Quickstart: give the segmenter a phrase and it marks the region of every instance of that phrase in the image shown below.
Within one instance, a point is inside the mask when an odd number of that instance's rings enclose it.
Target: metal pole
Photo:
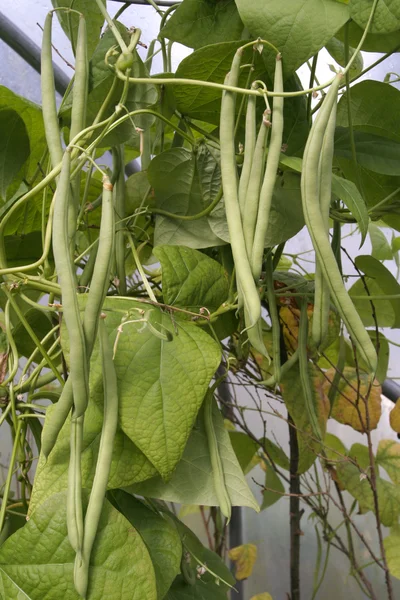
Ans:
[[[36,71],[40,74],[40,62],[41,52],[40,48],[31,40],[9,19],[0,11],[0,38]],[[64,73],[60,67],[54,65],[55,88],[62,95],[64,94],[69,82],[68,76]]]
[[[112,0],[117,2],[135,5],[151,6],[151,4],[146,0]],[[168,7],[175,5],[180,3],[180,0],[155,0],[155,3],[157,6]]]

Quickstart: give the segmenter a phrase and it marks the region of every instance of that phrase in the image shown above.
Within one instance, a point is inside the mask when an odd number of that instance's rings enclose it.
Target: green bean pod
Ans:
[[[267,258],[266,269],[266,291],[268,304],[268,308],[271,322],[273,345],[273,353],[272,353],[274,373],[275,385],[279,385],[281,374],[281,358],[280,345],[281,341],[279,316],[274,288],[272,256],[270,253]]]
[[[334,102],[336,103],[338,90],[342,77],[338,74],[331,87],[313,124],[304,153],[301,187],[303,210],[305,220],[317,258],[320,264],[323,275],[329,286],[331,297],[358,351],[373,373],[377,370],[377,355],[371,340],[357,312],[345,287],[326,233],[324,220],[320,210],[318,180],[318,168],[324,136]]]
[[[114,441],[118,420],[118,391],[117,378],[112,357],[112,351],[104,320],[100,320],[99,329],[100,349],[102,360],[104,396],[104,410],[102,430],[94,480],[85,517],[82,556],[77,555],[75,560],[74,579],[76,589],[82,597],[86,598],[88,583],[90,558],[100,519],[107,487],[111,466]]]
[[[245,209],[242,217],[244,234],[248,258],[251,259],[253,244],[258,212],[260,191],[265,165],[265,154],[270,124],[269,118],[271,111],[265,110],[260,127],[255,148],[252,157],[251,173],[249,178],[244,206]]]
[[[307,301],[303,300],[301,304],[300,319],[298,338],[298,350],[300,373],[300,377],[303,395],[306,404],[306,408],[313,434],[318,440],[322,440],[321,431],[314,401],[315,395],[312,386],[309,369],[309,364],[307,348],[308,326]]]
[[[320,208],[324,222],[327,236],[329,235],[329,214],[332,191],[332,166],[334,147],[334,134],[336,122],[336,110],[337,104],[334,103],[328,122],[321,153],[319,168],[319,182]],[[330,293],[328,283],[324,280],[318,257],[316,260],[315,283],[314,308],[312,323],[312,339],[318,349],[328,335],[330,306]]]
[[[118,291],[120,295],[125,296],[127,292],[126,281],[125,258],[125,254],[126,254],[124,222],[120,222],[117,226],[117,229],[115,239],[115,250],[116,272],[119,283],[118,284]],[[120,221],[124,219],[126,214],[125,207],[125,187],[124,164],[124,147],[123,145],[113,149],[113,153],[118,154],[119,158],[120,167],[114,187],[114,199],[116,218]]]
[[[244,159],[239,184],[239,189],[238,196],[241,215],[243,220],[245,212],[245,205],[247,190],[251,175],[252,164],[256,143],[256,96],[248,96],[247,105],[245,127]],[[253,89],[254,84],[252,86]]]
[[[211,461],[214,485],[217,497],[222,514],[230,521],[231,515],[231,501],[226,486],[223,465],[219,451],[218,444],[213,422],[213,407],[214,397],[210,390],[206,393],[204,409],[204,419],[205,429]]]
[[[114,209],[112,195],[112,186],[107,178],[103,182],[103,203],[96,262],[94,268],[83,319],[83,332],[86,345],[87,355],[90,359],[96,337],[101,309],[108,289],[114,245]],[[68,377],[59,400],[55,406],[52,414],[43,431],[42,438],[42,454],[47,458],[54,446],[60,431],[73,405],[73,398],[72,379]]]
[[[82,444],[83,436],[83,416],[71,420],[70,443],[70,458],[68,472],[67,518],[67,527],[69,540],[72,547],[79,557],[82,551],[84,530],[83,525],[82,496],[81,461]]]
[[[42,104],[43,119],[47,143],[51,162],[53,169],[62,161],[63,153],[60,136],[59,124],[56,103],[54,75],[52,56],[52,26],[53,12],[49,12],[46,17],[43,33],[42,49],[41,54],[41,82]]]
[[[265,240],[268,227],[270,211],[279,163],[282,144],[283,128],[284,123],[283,116],[284,99],[280,96],[274,97],[273,106],[271,134],[264,179],[260,195],[256,228],[255,232],[251,259],[251,263],[254,279],[258,280],[261,274]],[[274,81],[274,92],[283,92],[283,80],[282,59],[279,53],[276,58],[276,63]]]
[[[298,348],[295,351],[286,362],[284,362],[280,369],[280,377],[286,374],[297,362],[299,358],[299,353]],[[275,374],[266,380],[260,381],[254,381],[254,385],[264,385],[268,387],[274,387],[279,384],[279,381],[276,381]]]
[[[222,96],[220,130],[221,158],[221,174],[227,220],[236,272],[238,286],[243,294],[244,305],[247,311],[250,326],[254,326],[261,317],[261,304],[259,294],[252,276],[250,264],[247,255],[241,219],[240,209],[238,199],[237,171],[235,155],[234,131],[235,125],[235,96],[232,92],[224,91]],[[242,50],[240,47],[235,54],[230,72],[225,79],[226,85],[236,85],[238,80]]]
[[[68,238],[68,208],[70,193],[70,172],[71,154],[68,148],[64,154],[59,182],[56,190],[53,225],[53,250],[56,269],[58,274],[62,292],[63,316],[67,330],[71,350],[70,357],[70,375],[74,399],[75,413],[75,418],[84,414],[87,405],[89,394],[87,353],[77,297],[75,279],[75,272],[70,258]]]

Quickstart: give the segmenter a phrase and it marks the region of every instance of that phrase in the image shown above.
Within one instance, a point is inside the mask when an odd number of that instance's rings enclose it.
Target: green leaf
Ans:
[[[389,53],[399,49],[399,42],[398,31],[386,34],[372,34],[368,33],[363,43],[362,48],[363,52],[370,52]],[[357,47],[365,31],[353,21],[349,21],[336,35],[341,41],[345,41],[345,29],[347,28],[348,39],[351,46],[355,48]]]
[[[348,456],[355,461],[360,468],[364,471],[366,471],[370,464],[369,452],[368,447],[364,445],[359,443],[354,443],[351,447],[348,453]]]
[[[70,454],[70,420],[69,418],[60,433],[55,447],[46,461],[41,454],[35,477],[33,491],[29,507],[29,515],[33,513],[52,495],[66,489],[68,485],[68,470]],[[127,486],[135,482],[154,476],[156,470],[143,454],[119,428],[116,434],[113,450],[111,470],[108,485],[110,489]],[[100,442],[102,423],[102,414],[92,398],[88,406],[85,417],[81,460],[82,470],[82,485],[87,488],[91,488],[93,481]],[[55,407],[51,406],[47,409],[44,430],[52,426],[51,418]],[[92,361],[92,380],[101,374],[101,363],[97,360],[97,365]],[[103,402],[102,393],[98,401]]]
[[[4,239],[5,252],[7,257],[7,266],[9,267],[25,265],[35,262],[41,257],[43,252],[42,245],[42,236],[41,231],[36,230],[27,233],[16,235],[7,235]],[[38,225],[36,218],[32,221],[29,217],[23,225],[26,233],[33,226]],[[13,225],[17,225],[19,228],[18,217],[15,219],[18,223],[14,223],[14,218],[12,219]],[[34,211],[30,211],[31,215]]]
[[[174,148],[166,151],[157,156],[151,161],[148,171],[148,178],[154,190],[157,206],[169,212],[179,215],[196,215],[207,207],[213,200],[218,192],[220,184],[220,171],[218,163],[206,147],[201,147],[197,153],[193,153],[183,148]],[[225,243],[214,234],[210,225],[210,216],[191,221],[182,221],[157,214],[155,234],[155,245],[183,245],[193,248],[204,248],[221,245]]]
[[[390,260],[394,257],[389,243],[386,237],[382,231],[379,226],[374,223],[370,223],[368,228],[371,242],[372,246],[372,256],[379,261]]]
[[[297,436],[299,447],[299,457],[298,473],[303,473],[307,471],[316,459],[320,444],[312,439],[312,428],[309,421],[308,412],[301,384],[299,366],[297,362],[281,379],[281,388],[284,401],[288,411],[297,429]],[[322,383],[318,376],[318,372],[314,366],[310,362],[309,371],[314,395],[315,411],[317,415],[322,432],[324,432],[329,411],[328,400],[324,394],[322,388]]]
[[[374,172],[385,175],[396,176],[400,175],[400,143],[368,132],[356,130],[354,132],[354,138],[357,160],[358,164]],[[335,156],[352,160],[352,152],[350,143],[349,130],[338,126],[335,133],[335,146],[334,150]]]
[[[271,506],[281,499],[284,495],[285,489],[280,478],[275,471],[270,463],[266,458],[265,463],[266,474],[265,481],[265,489],[262,494],[263,496],[263,500],[261,506],[261,511]]]
[[[331,56],[340,66],[344,68],[346,66],[347,62],[345,50],[345,45],[342,41],[335,37],[333,37],[325,46],[327,50]],[[362,72],[363,68],[363,58],[361,53],[358,53],[356,58],[352,64],[349,71],[350,76],[350,80],[351,79],[357,76]],[[354,55],[355,49],[350,46],[349,49],[349,59]]]
[[[332,177],[332,191],[347,207],[357,222],[362,236],[362,244],[368,231],[369,218],[367,208],[363,197],[354,183],[348,180],[333,174]]]
[[[373,299],[373,302],[375,310],[375,314],[377,321],[379,327],[392,327],[395,319],[395,313],[391,301],[385,299],[385,293],[375,279],[366,276],[365,283],[368,288],[368,294],[361,278],[353,284],[348,291],[365,327],[375,327],[375,321],[373,312],[370,301],[366,297],[370,295],[377,296],[382,296],[382,300]],[[357,298],[360,296],[366,299]]]
[[[379,332],[379,343],[378,364],[375,377],[381,385],[386,380],[389,365],[389,361],[390,351],[389,343],[387,339],[382,332]],[[376,346],[376,330],[369,330],[368,332],[374,345]]]
[[[0,109],[10,109],[17,112],[20,118],[24,121],[29,140],[30,153],[25,175],[29,179],[33,175],[37,168],[38,163],[41,159],[46,146],[43,119],[40,107],[26,99],[16,94],[4,86],[0,86]]]
[[[15,110],[4,108],[0,110],[0,129],[2,133],[0,140],[0,197],[5,199],[8,186],[15,180],[21,168],[25,164],[30,152],[30,145],[29,138],[24,121]]]
[[[0,591],[7,600],[42,600],[46,598],[62,598],[66,600],[79,600],[80,597],[74,589],[73,576],[75,554],[70,545],[67,534],[66,511],[66,492],[52,496],[36,511],[25,526],[19,530],[4,543],[0,549]],[[90,562],[89,591],[91,600],[103,600],[108,597],[117,600],[157,600],[155,577],[151,559],[144,543],[130,522],[105,500]]]
[[[337,464],[337,473],[341,483],[350,494],[358,501],[363,512],[374,511],[374,501],[372,491],[369,482],[357,466],[348,462],[341,462]],[[383,525],[390,527],[397,524],[400,511],[400,487],[378,477],[377,480],[377,488],[380,516]]]
[[[375,10],[373,19],[369,29],[370,33],[390,33],[400,29],[400,6],[397,0],[386,0],[383,2],[378,2]],[[351,0],[350,5],[350,17],[363,29],[365,29],[369,20],[373,3],[371,0]]]
[[[326,0],[287,0],[283,3],[272,0],[236,0],[240,15],[245,25],[252,33],[266,39],[275,45],[282,54],[284,72],[286,76],[292,73],[306,61],[320,50],[349,19],[349,11],[346,5]],[[305,35],[311,28],[313,35]],[[268,56],[272,56],[272,52]]]
[[[157,596],[160,600],[164,598],[174,579],[180,572],[180,564],[182,553],[182,543],[176,528],[170,521],[147,507],[140,500],[121,490],[116,490],[108,493],[108,498],[115,507],[133,526],[143,539],[152,561],[156,578],[157,590]]]
[[[290,470],[290,463],[288,458],[282,448],[277,445],[268,438],[264,438],[262,441],[262,445],[267,453],[269,458],[278,466],[286,470]]]
[[[73,6],[74,10],[81,12],[85,17],[86,21],[88,54],[91,56],[98,43],[102,26],[104,22],[104,18],[95,1],[91,0],[75,0]],[[79,22],[79,15],[65,11],[57,11],[56,13],[64,32],[70,40],[72,35],[73,46],[75,49],[77,38],[77,34]],[[69,8],[71,4],[71,0],[52,0],[52,4],[54,8],[64,7]],[[106,7],[106,0],[102,0],[102,1]],[[71,22],[71,31],[69,24]]]
[[[230,431],[229,434],[231,444],[243,472],[246,473],[248,468],[251,464],[254,457],[259,448],[256,442],[243,432],[235,431]]]
[[[391,530],[390,534],[384,540],[384,545],[386,557],[390,574],[400,580],[400,526],[396,524]]]
[[[52,324],[47,314],[43,311],[33,308],[29,308],[24,316],[25,316],[29,324],[40,340],[41,340],[49,333],[52,328]],[[21,322],[19,322],[13,330],[13,335],[16,342],[18,351],[23,356],[28,357],[38,348]],[[55,338],[53,337],[44,345],[48,349],[50,345],[54,342]],[[37,359],[35,362],[40,362],[43,358],[39,351],[36,354]]]
[[[136,494],[168,501],[186,504],[196,504],[208,506],[218,506],[219,504],[215,491],[211,463],[206,435],[204,429],[203,411],[201,411],[199,417],[188,441],[182,457],[168,483],[163,482],[160,476],[145,482],[130,487],[128,491]],[[223,420],[215,404],[213,417],[219,449],[223,465],[227,490],[233,506],[248,506],[258,511],[258,505],[246,482],[241,468],[231,445],[228,432],[225,430]]]
[[[184,0],[169,19],[161,31],[161,36],[195,49],[214,43],[240,39],[244,27],[237,10],[235,0],[220,0],[214,3],[207,0]]]
[[[347,455],[347,450],[342,441],[336,436],[330,433],[326,433],[324,441],[324,449],[326,457],[331,460],[336,462],[342,458]]]
[[[400,142],[400,115],[398,109],[400,98],[400,91],[393,86],[374,80],[368,80],[355,85],[351,89],[351,107],[353,127],[357,130],[387,138],[395,141]],[[338,105],[337,120],[337,125],[343,127],[348,127],[348,113],[346,92],[342,96]]]
[[[226,76],[230,69],[233,57],[237,49],[244,44],[247,40],[232,42],[225,42],[214,44],[198,49],[181,61],[175,75],[178,78],[198,79],[212,82],[223,83]],[[189,85],[174,86],[174,92],[179,112],[189,117],[210,123],[219,124],[221,103],[221,91],[206,87],[202,88]],[[252,74],[252,80],[262,79],[266,81],[266,67],[262,56],[256,52],[254,63],[254,70]],[[251,47],[243,51],[242,64],[247,64],[252,62],[254,51]],[[248,69],[243,69],[239,78],[239,87],[245,87],[248,75]],[[236,112],[238,112],[240,102],[237,102]]]
[[[228,297],[229,285],[227,274],[221,264],[196,250],[181,246],[157,246],[154,250],[155,255],[161,263],[162,271],[162,287],[164,302],[169,305],[180,307],[197,313],[201,307],[205,307],[211,312],[215,311]]]
[[[376,456],[376,462],[385,469],[393,482],[398,485],[400,484],[400,443],[388,439],[386,440],[380,440]]]
[[[195,586],[189,586],[182,576],[177,577],[164,600],[226,600],[227,597],[226,592],[226,588],[221,587],[221,585],[217,585],[214,578],[208,581],[206,586],[204,583],[204,579],[209,574],[205,574],[200,582],[196,580]],[[211,575],[207,578],[210,579]]]
[[[221,357],[220,348],[212,338],[193,323],[182,320],[175,313],[173,321],[169,314],[163,313],[156,307],[152,307],[153,327],[162,333],[170,332],[172,340],[168,341],[157,336],[141,322],[133,322],[141,317],[140,311],[150,307],[134,301],[110,298],[106,300],[103,310],[107,312],[106,326],[114,343],[125,310],[130,322],[124,326],[117,345],[114,362],[117,374],[120,398],[120,425],[123,431],[146,456],[164,477],[169,477],[180,459],[211,379],[218,367]],[[97,361],[96,348],[93,353],[92,362]],[[100,373],[97,385],[102,386]],[[95,395],[97,402],[100,395]]]
[[[399,295],[400,293],[400,285],[388,269],[380,262],[371,256],[358,256],[355,260],[356,266],[368,277],[375,279],[375,280],[383,292],[388,295]],[[400,327],[400,296],[390,300],[394,312],[395,318],[393,325],[394,329]]]

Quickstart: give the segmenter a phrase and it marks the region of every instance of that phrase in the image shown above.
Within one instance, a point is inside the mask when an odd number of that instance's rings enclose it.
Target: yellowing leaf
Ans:
[[[390,425],[395,432],[400,433],[400,401],[395,404],[390,413],[389,418],[390,421]]]
[[[384,544],[388,566],[389,568],[390,574],[400,580],[400,526],[396,526],[391,529],[391,534],[384,539]]]
[[[179,518],[182,518],[189,515],[194,514],[200,513],[200,507],[199,505],[191,504],[183,504],[180,509],[178,514]]]
[[[293,352],[298,347],[298,333],[300,314],[300,310],[291,306],[284,306],[280,311],[280,318],[283,324],[282,329],[287,349]],[[330,310],[329,318],[328,334],[321,347],[321,350],[329,347],[338,338],[340,325],[338,315],[334,312]],[[308,313],[309,329],[307,345],[309,350],[312,353],[316,351],[315,345],[312,339],[311,326],[313,315],[313,305],[308,305],[307,312]]]
[[[398,443],[393,440],[380,440],[376,457],[376,462],[386,470],[392,481],[396,484],[400,484],[400,443]]]
[[[268,593],[264,592],[265,593],[258,594],[252,597],[250,600],[273,600],[272,596]]]
[[[369,429],[371,430],[376,428],[380,419],[381,413],[381,387],[375,379],[371,387],[371,379],[369,375],[364,373],[360,373],[360,382],[358,382],[358,377],[357,370],[352,367],[346,367],[339,384],[339,392],[334,403],[331,416],[339,422],[350,426],[357,431],[364,433],[368,429],[366,409],[366,405],[368,406],[369,420]],[[327,380],[324,384],[325,393],[328,394],[331,383],[334,380],[335,370],[330,368],[325,374]]]
[[[237,580],[243,580],[248,578],[252,573],[253,568],[257,558],[257,549],[256,545],[252,544],[243,544],[245,545],[238,546],[229,550],[229,557],[236,565],[235,576]]]

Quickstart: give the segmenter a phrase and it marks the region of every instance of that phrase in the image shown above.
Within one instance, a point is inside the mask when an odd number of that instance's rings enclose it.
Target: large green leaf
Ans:
[[[252,33],[274,44],[282,54],[284,71],[286,75],[290,75],[307,60],[321,49],[347,21],[349,17],[348,7],[344,4],[327,0],[287,0],[283,3],[272,0],[236,0],[240,15],[245,25]],[[312,35],[306,35],[305,32],[312,32]]]
[[[365,287],[364,282],[360,279],[355,282],[350,288],[349,293],[365,327],[375,327],[374,312],[379,327],[392,327],[395,319],[395,313],[391,301],[385,298],[385,294],[377,281],[374,278],[364,277],[365,283],[368,289],[368,294]],[[374,311],[367,297],[370,295],[383,297],[381,299],[373,299]]]
[[[237,10],[235,0],[222,0],[211,2],[207,0],[184,0],[177,8],[161,31],[161,35],[169,39],[183,44],[192,48],[198,48],[214,43],[240,39],[244,27]]]
[[[44,501],[54,494],[66,489],[68,485],[68,470],[70,454],[70,420],[69,418],[60,433],[55,447],[46,461],[43,456],[40,456],[35,478],[32,496],[29,507],[30,514],[36,511]],[[154,476],[156,470],[143,454],[121,430],[117,430],[114,443],[111,470],[108,485],[110,489],[121,487]],[[85,417],[81,462],[83,487],[90,488],[93,482],[99,448],[102,425],[102,415],[96,404],[91,399]],[[52,427],[52,414],[55,408],[51,406],[47,409],[44,430]],[[101,364],[98,360],[98,365],[92,364],[92,371],[96,370],[96,375],[101,375]],[[98,400],[102,403],[102,395]]]
[[[53,326],[47,314],[43,311],[33,308],[29,308],[24,315],[37,337],[41,340],[49,333]],[[32,339],[22,323],[18,322],[13,331],[13,335],[20,355],[28,357],[37,349],[36,343]],[[37,351],[35,362],[40,362],[43,358],[39,351]],[[56,340],[53,336],[45,346],[48,349],[51,344]]]
[[[334,36],[325,46],[327,50],[331,56],[340,66],[345,67],[348,60],[346,55],[345,46],[344,42]],[[363,58],[361,53],[359,53],[352,64],[349,71],[350,79],[357,76],[362,72],[363,68]],[[349,49],[349,58],[352,58],[356,50],[350,46]]]
[[[358,268],[368,277],[374,279],[384,293],[388,295],[400,295],[400,285],[390,271],[381,263],[376,259],[371,256],[363,255],[365,256],[358,256],[355,261]],[[393,325],[394,329],[400,327],[400,297],[389,299],[394,310],[395,318]]]
[[[158,308],[147,306],[134,301],[110,298],[106,300],[104,307],[108,314],[106,325],[114,343],[125,310],[131,323],[125,324],[116,346],[114,363],[117,374],[120,398],[120,425],[123,431],[146,456],[164,477],[169,477],[180,459],[210,381],[218,366],[221,358],[220,348],[211,337],[194,324],[161,312]],[[151,309],[153,327],[160,332],[159,337],[141,322],[134,322],[142,317],[138,310]],[[96,383],[92,383],[96,402],[102,397],[96,393],[97,387],[102,388],[100,375]],[[98,361],[96,347],[91,358],[94,364]],[[164,339],[168,330],[171,341]]]
[[[391,530],[390,534],[384,540],[384,545],[386,556],[387,561],[390,574],[400,580],[400,526],[396,524]]]
[[[389,33],[400,30],[400,5],[398,0],[383,0],[377,3],[372,22],[369,29],[370,33]],[[349,5],[350,7],[350,16],[361,28],[365,29],[368,22],[373,4],[370,0],[351,0]]]
[[[400,91],[393,86],[376,80],[367,80],[355,85],[351,89],[351,100],[352,122],[355,129],[390,139],[395,141],[400,142],[400,115],[398,109],[400,101]],[[337,120],[337,126],[348,127],[348,113],[346,92],[342,96],[338,105]]]
[[[396,176],[400,176],[400,142],[396,141],[364,131],[354,130],[354,137],[355,147],[358,164],[374,172],[385,175]],[[335,156],[351,160],[352,154],[349,132],[348,128],[337,127],[335,134],[335,146],[334,150]]]
[[[116,490],[108,493],[108,497],[112,503],[136,529],[145,543],[151,558],[156,578],[158,599],[163,600],[174,579],[180,572],[180,564],[182,553],[182,543],[176,528],[171,521],[150,509],[135,497],[121,490]]]
[[[188,441],[182,459],[178,464],[170,480],[166,484],[159,476],[141,484],[136,484],[130,487],[129,491],[141,495],[184,504],[197,504],[209,506],[218,506],[219,502],[215,491],[208,445],[204,427],[203,412],[202,410]],[[215,404],[213,411],[213,417],[220,455],[222,460],[226,485],[231,502],[233,506],[248,506],[258,511],[258,505],[246,482],[239,464],[231,445],[228,432],[225,430],[223,420]]]
[[[79,600],[80,597],[74,589],[73,576],[75,554],[68,541],[66,518],[66,493],[61,493],[52,496],[34,513],[26,525],[20,529],[3,544],[0,550],[0,596],[5,600],[42,600],[46,598],[62,598],[66,600]],[[157,600],[156,583],[152,562],[146,547],[140,536],[129,521],[105,500],[90,563],[89,590],[91,600]]]
[[[42,113],[39,106],[22,97],[17,95],[6,87],[0,85],[0,110],[5,109],[10,109],[17,112],[24,122],[29,138],[30,153],[25,176],[29,179],[37,169],[38,163],[42,157],[46,146]]]
[[[229,435],[231,444],[240,465],[244,473],[247,473],[247,469],[251,466],[252,461],[259,448],[258,444],[251,438],[243,432],[237,431],[229,431]]]
[[[369,217],[366,205],[363,197],[356,186],[353,182],[333,174],[332,179],[332,191],[338,198],[342,200],[356,220],[362,236],[362,241],[364,240],[368,230]]]
[[[299,448],[299,458],[298,473],[303,473],[307,471],[316,459],[319,449],[319,445],[313,438],[312,428],[309,420],[307,407],[301,383],[299,364],[295,364],[281,379],[281,386],[283,398],[288,411],[297,429],[297,436]],[[325,431],[329,409],[328,405],[328,401],[322,390],[322,385],[315,367],[310,362],[309,369],[309,375],[312,379],[313,399],[315,410],[322,432]]]
[[[91,0],[75,0],[73,6],[74,10],[81,12],[85,16],[87,32],[87,44],[89,56],[91,56],[99,40],[102,26],[104,22],[104,18],[95,1]],[[72,35],[73,46],[75,49],[77,38],[77,34],[79,22],[79,15],[65,11],[57,11],[56,14],[65,33],[70,40]],[[71,0],[52,0],[53,7],[56,8],[62,7],[69,8],[71,4]],[[101,1],[106,5],[106,0]]]
[[[162,209],[177,215],[196,215],[208,206],[213,200],[218,192],[220,184],[220,172],[219,165],[214,157],[206,147],[201,147],[196,154],[182,148],[175,148],[168,150],[157,156],[151,161],[148,171],[148,178],[154,190],[157,206]],[[183,245],[195,248],[204,248],[220,245],[224,243],[212,230],[210,226],[210,216],[190,221],[184,221],[173,219],[159,214],[156,221],[155,238],[155,245]]]
[[[229,290],[228,276],[221,264],[196,250],[181,246],[159,246],[154,249],[155,256],[159,259],[162,269],[162,286],[164,303],[183,308],[197,313],[201,307],[205,307],[211,312],[215,311],[227,298]]]
[[[204,578],[200,581],[196,581],[194,586],[189,585],[182,576],[178,576],[174,582],[164,600],[226,600],[227,597],[226,592],[226,587],[225,589],[220,586],[215,584],[215,577],[213,581],[207,581],[208,585],[204,585]]]
[[[2,133],[0,140],[0,197],[5,199],[8,186],[14,181],[29,155],[30,151],[30,141],[24,121],[20,115],[14,110],[10,108],[4,108],[0,110],[0,129]]]
[[[5,250],[7,258],[7,266],[10,267],[30,264],[37,261],[43,255],[42,235],[39,229],[39,211],[33,217],[35,210],[31,205],[27,211],[28,215],[27,223],[20,223],[17,218],[15,223],[11,218],[13,228],[16,226],[23,230],[19,235],[9,235],[8,230],[4,242]],[[36,226],[37,229],[29,232],[29,230]]]

